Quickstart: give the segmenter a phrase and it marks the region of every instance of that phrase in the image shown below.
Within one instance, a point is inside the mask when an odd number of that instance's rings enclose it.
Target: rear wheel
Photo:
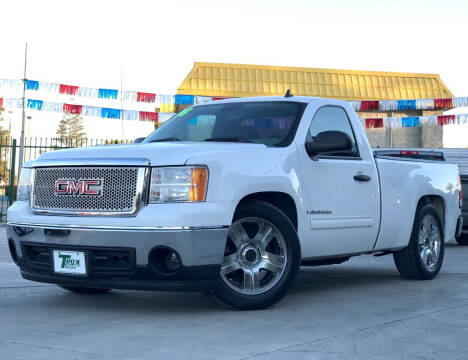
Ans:
[[[299,241],[295,227],[287,216],[279,209],[267,203],[260,201],[249,201],[239,206],[230,228],[223,261],[218,280],[218,285],[214,293],[221,302],[231,307],[248,310],[267,308],[282,299],[290,289],[298,273],[301,258]]]
[[[61,285],[57,285],[60,287],[68,291],[81,294],[101,294],[109,292],[111,289],[96,288],[92,288],[75,286]]]
[[[408,247],[393,254],[396,266],[402,276],[409,279],[426,280],[434,278],[439,272],[443,262],[445,247],[441,222],[439,215],[433,205],[428,204],[421,207],[417,212],[410,241]]]

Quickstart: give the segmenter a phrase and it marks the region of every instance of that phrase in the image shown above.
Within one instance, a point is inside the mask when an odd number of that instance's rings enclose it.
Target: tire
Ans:
[[[300,245],[296,229],[289,218],[278,208],[268,203],[256,200],[252,200],[244,203],[239,206],[234,216],[226,246],[225,255],[218,278],[217,285],[213,293],[220,302],[229,307],[242,310],[255,310],[267,308],[281,300],[291,288],[297,276],[300,267],[301,255]]]
[[[419,208],[416,214],[412,232],[408,247],[393,254],[396,266],[399,272],[404,278],[418,280],[429,280],[434,278],[439,272],[443,262],[445,250],[445,244],[442,224],[438,212],[432,204],[426,204]]]
[[[98,288],[92,288],[75,286],[61,285],[57,285],[60,287],[68,291],[80,294],[101,294],[109,292],[112,289]]]
[[[466,234],[461,234],[457,239],[456,237],[456,241],[459,246],[468,246],[468,235]]]

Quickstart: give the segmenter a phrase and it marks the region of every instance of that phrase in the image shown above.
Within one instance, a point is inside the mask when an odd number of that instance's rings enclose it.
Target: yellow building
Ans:
[[[336,98],[346,100],[392,100],[450,98],[454,96],[437,74],[406,73],[307,68],[275,66],[210,63],[196,62],[191,70],[179,87],[177,93],[181,95],[189,95],[218,97],[283,96],[289,88],[294,95]],[[406,147],[440,147],[442,143],[442,127],[425,128],[389,129],[365,129],[372,146],[391,147],[395,146]],[[376,118],[433,115],[442,114],[442,110],[402,110],[380,111],[358,111],[358,116],[362,118]],[[182,105],[179,110],[190,105]]]
[[[453,97],[453,95],[437,74],[428,74],[364,71],[308,68],[273,66],[212,63],[204,63],[196,62],[190,72],[178,88],[177,94],[220,97],[276,96],[285,94],[286,90],[290,88],[294,95],[337,98],[345,100],[386,100],[442,98]]]

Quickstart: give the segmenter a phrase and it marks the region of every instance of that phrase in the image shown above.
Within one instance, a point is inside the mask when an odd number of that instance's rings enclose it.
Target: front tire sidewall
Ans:
[[[287,260],[285,269],[279,281],[270,289],[262,294],[248,295],[237,292],[226,284],[220,274],[218,277],[217,286],[214,292],[220,301],[230,307],[239,309],[248,310],[262,309],[270,306],[282,299],[292,286],[299,270],[301,256],[299,240],[296,229],[288,217],[280,210],[276,207],[262,201],[250,201],[247,203],[241,204],[234,215],[233,222],[243,218],[254,217],[258,217],[266,220],[274,224],[283,236],[286,244]]]

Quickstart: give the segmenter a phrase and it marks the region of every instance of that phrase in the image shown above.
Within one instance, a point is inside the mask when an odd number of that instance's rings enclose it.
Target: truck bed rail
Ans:
[[[426,149],[428,150],[414,149],[378,149],[374,151],[374,155],[378,157],[392,157],[417,160],[445,161],[447,160],[443,152],[441,151]]]

